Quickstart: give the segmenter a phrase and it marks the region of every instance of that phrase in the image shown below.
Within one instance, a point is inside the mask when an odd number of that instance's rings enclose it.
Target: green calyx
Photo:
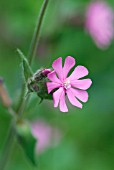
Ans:
[[[38,93],[36,94],[41,98],[41,102],[43,99],[47,99],[52,100],[52,94],[48,94],[46,83],[49,82],[49,78],[48,80],[47,75],[46,76],[43,72],[44,69],[41,69],[37,71],[32,77],[28,79],[27,85],[28,89],[28,93],[34,92]]]

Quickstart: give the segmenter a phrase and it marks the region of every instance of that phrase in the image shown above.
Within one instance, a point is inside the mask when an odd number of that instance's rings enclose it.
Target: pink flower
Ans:
[[[69,56],[65,59],[65,63],[63,68],[62,65],[62,59],[61,57],[54,61],[52,65],[54,71],[48,74],[48,79],[52,81],[51,82],[47,82],[47,85],[48,93],[52,92],[54,90],[53,94],[54,106],[54,107],[58,107],[59,104],[60,110],[60,111],[64,112],[68,112],[68,109],[65,101],[65,97],[67,96],[71,104],[79,108],[82,108],[82,104],[78,101],[78,99],[83,102],[87,102],[88,98],[88,93],[84,90],[86,90],[90,87],[92,83],[91,79],[79,79],[81,78],[87,75],[88,75],[88,70],[83,66],[77,66],[74,70],[70,76],[68,76],[68,74],[71,69],[75,64],[75,60],[73,57]]]
[[[38,120],[38,121],[33,122],[31,126],[32,128],[32,132],[34,136],[37,140],[36,148],[36,152],[41,153],[46,149],[51,146],[54,146],[59,143],[61,136],[61,135],[58,129],[56,128],[51,127],[49,124],[42,120]]]
[[[110,44],[110,43],[114,36],[114,30],[113,19],[114,21],[113,13],[110,7],[105,3],[101,1],[97,1],[92,3],[88,6],[86,13],[86,21],[85,26],[87,30],[92,37],[97,46],[100,48],[108,47]]]

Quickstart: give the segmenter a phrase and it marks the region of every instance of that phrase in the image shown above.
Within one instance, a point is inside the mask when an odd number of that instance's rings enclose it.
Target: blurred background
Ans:
[[[54,147],[49,146],[41,153],[37,155],[38,163],[38,167],[36,168],[28,161],[22,149],[15,140],[7,163],[6,170],[31,170],[35,169],[48,170],[114,170],[114,40],[112,39],[109,46],[105,49],[97,46],[91,35],[87,31],[84,25],[87,6],[93,1],[86,0],[50,0],[44,21],[41,34],[40,44],[37,50],[37,54],[32,67],[34,71],[42,67],[50,68],[53,61],[60,56],[64,58],[69,55],[75,57],[77,65],[83,65],[89,69],[89,77],[92,79],[93,83],[91,87],[88,91],[89,95],[89,101],[84,105],[82,110],[69,105],[69,113],[62,113],[57,109],[53,108],[53,102],[44,100],[42,104],[38,105],[40,100],[35,94],[31,95],[29,103],[24,113],[26,118],[31,122],[41,119],[48,123],[52,127],[58,128],[62,136],[58,144]],[[12,0],[8,1],[0,0],[0,76],[4,78],[8,91],[15,105],[16,105],[21,88],[22,80],[22,74],[20,60],[16,50],[18,48],[20,49],[27,55],[33,33],[36,23],[38,14],[42,4],[43,0],[19,0],[21,1]],[[11,119],[6,108],[5,109],[0,102],[0,157],[2,157],[2,151],[9,127]],[[114,0],[107,0],[106,3],[114,10]]]

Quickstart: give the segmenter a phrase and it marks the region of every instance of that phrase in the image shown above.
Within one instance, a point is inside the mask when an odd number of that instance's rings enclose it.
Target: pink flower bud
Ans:
[[[46,77],[52,70],[50,69],[43,69],[42,72]]]

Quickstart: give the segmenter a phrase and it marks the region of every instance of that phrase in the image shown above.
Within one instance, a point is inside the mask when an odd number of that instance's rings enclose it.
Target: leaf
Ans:
[[[22,60],[23,72],[25,80],[28,81],[28,77],[29,79],[33,74],[32,70],[29,64],[27,59],[24,55],[20,49],[17,49],[17,51],[19,54]]]
[[[31,162],[35,165],[36,165],[35,156],[35,150],[36,142],[37,142],[36,138],[32,135],[31,128],[28,122],[24,120],[18,120],[16,123],[16,132],[17,138],[19,142],[25,153]]]

